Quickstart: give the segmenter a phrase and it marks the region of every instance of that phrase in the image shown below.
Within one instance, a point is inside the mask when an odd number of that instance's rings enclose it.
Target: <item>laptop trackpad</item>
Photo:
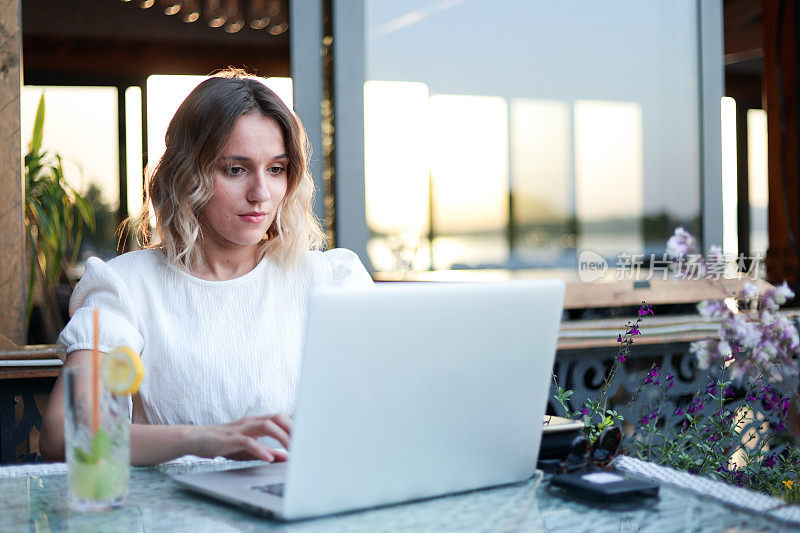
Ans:
[[[250,467],[203,473],[172,476],[179,482],[207,493],[240,493],[244,490],[256,489],[260,492],[275,495],[278,489],[272,488],[265,490],[260,487],[269,487],[273,485],[281,485],[286,481],[287,463],[276,463]]]

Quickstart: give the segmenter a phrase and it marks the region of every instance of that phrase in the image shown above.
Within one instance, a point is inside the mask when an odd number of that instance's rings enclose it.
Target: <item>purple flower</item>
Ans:
[[[749,349],[755,347],[762,338],[762,333],[756,325],[743,313],[740,313],[730,316],[724,319],[721,324],[721,334],[723,338],[730,339],[737,345],[745,349]]]
[[[758,296],[759,292],[757,286],[749,282],[746,282],[743,287],[739,295],[740,299],[746,302],[750,302]]]
[[[640,421],[641,425],[646,426],[648,425],[651,420],[657,419],[659,415],[658,411],[654,411],[649,414],[644,416]]]
[[[712,442],[716,442],[722,439],[722,435],[718,433],[713,433],[709,438],[710,441]]]
[[[651,384],[660,385],[660,379],[659,381],[660,372],[658,367],[654,366],[648,373],[645,378],[644,384]]]
[[[649,314],[654,315],[654,311],[652,310],[652,306],[647,304],[643,301],[641,307],[638,311],[638,316],[643,316]]]
[[[780,351],[778,345],[769,338],[765,338],[754,347],[752,351],[752,359],[757,362],[767,364],[776,359]]]
[[[717,391],[717,384],[712,381],[707,385],[705,393],[712,395],[716,395]]]
[[[776,454],[773,453],[764,458],[762,462],[762,466],[769,468],[774,467],[777,463],[777,459]]]
[[[626,361],[626,357],[625,357],[624,353],[618,355],[617,360],[620,362],[624,362]]]
[[[767,310],[775,311],[788,300],[792,299],[795,295],[786,282],[781,285],[767,290],[762,298],[764,305]]]
[[[764,327],[764,337],[769,338],[777,349],[783,349],[791,353],[797,352],[800,345],[800,341],[797,330],[787,317],[783,316],[777,316]]]
[[[722,300],[704,300],[697,305],[698,312],[703,316],[709,318],[726,316],[730,311]]]
[[[690,346],[690,352],[696,356],[699,370],[703,370],[708,369],[710,365],[718,356],[717,345],[719,341],[709,340],[693,341]]]
[[[788,416],[789,410],[791,403],[791,399],[787,396],[785,396],[781,401],[780,405],[781,411],[784,416]]]
[[[666,247],[667,254],[673,257],[681,257],[693,253],[697,253],[697,243],[694,237],[682,227],[678,227],[668,241]]]
[[[723,392],[723,396],[726,398],[731,398],[735,395],[734,391],[732,387],[727,387]]]
[[[749,402],[754,402],[758,399],[757,398],[751,391],[746,397],[746,401]]]
[[[583,406],[580,411],[583,416],[586,416],[590,414],[590,410],[587,406]]]
[[[790,406],[790,400],[789,396],[783,397],[771,390],[767,393],[765,393],[762,397],[765,409],[772,411],[778,412],[785,415],[787,414]]]
[[[635,325],[631,325],[630,327],[631,329],[630,330],[626,332],[626,334],[631,335],[641,335],[641,333],[637,326]]]
[[[620,333],[618,336],[617,342],[619,342],[619,343],[623,342],[622,336]]]
[[[685,415],[685,413],[681,407],[679,405],[674,412],[674,415]]]
[[[696,414],[704,408],[704,403],[702,398],[698,398],[692,402],[691,402],[687,408],[687,412],[690,414]]]

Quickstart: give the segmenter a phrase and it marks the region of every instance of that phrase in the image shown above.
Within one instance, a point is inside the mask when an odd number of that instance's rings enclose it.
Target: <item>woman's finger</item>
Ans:
[[[261,445],[254,437],[243,436],[239,441],[239,449],[254,458],[263,460],[269,462],[275,462],[275,457],[271,450],[265,446]]]
[[[275,462],[285,462],[288,460],[289,456],[288,454],[282,451],[278,450],[271,450],[271,452],[275,459]]]
[[[272,420],[268,420],[264,422],[262,427],[264,432],[261,434],[272,437],[282,444],[284,447],[288,449],[289,443],[289,434],[282,428]]]
[[[279,414],[268,417],[284,430],[287,434],[291,435],[293,423],[292,419],[287,416],[283,414]]]
[[[268,436],[278,440],[283,446],[288,448],[289,440],[289,434],[281,427],[272,420],[268,418],[261,418],[242,427],[242,433],[253,437]]]

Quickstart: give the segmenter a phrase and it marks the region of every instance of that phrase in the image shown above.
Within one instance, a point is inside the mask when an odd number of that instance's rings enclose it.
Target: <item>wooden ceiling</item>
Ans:
[[[151,74],[204,74],[229,66],[241,67],[265,76],[290,76],[289,44],[288,31],[275,37],[263,29],[257,30],[246,27],[232,35],[219,28],[211,28],[201,20],[185,24],[178,15],[168,16],[159,7],[159,0],[150,9],[140,9],[137,0],[126,2],[119,0],[21,0],[25,82],[32,83],[64,80],[85,83],[107,83],[111,80],[142,79]],[[737,97],[760,98],[761,73],[763,68],[762,0],[724,0],[724,23],[726,94]]]
[[[140,9],[137,1],[125,2],[118,0],[22,0],[23,65],[26,83],[52,83],[54,79],[88,83],[108,83],[113,80],[142,79],[151,74],[192,74],[203,75],[228,66],[242,67],[263,76],[288,76],[290,71],[288,31],[276,37],[264,29],[256,30],[246,27],[236,33],[227,33],[221,28],[211,28],[201,20],[187,24],[177,16],[167,16],[159,7],[159,2],[149,9]]]
[[[761,0],[724,0],[724,26],[725,52],[724,61],[726,65],[733,65],[739,63],[749,63],[763,58],[763,48],[762,37],[763,29]]]
[[[764,50],[763,44],[762,0],[724,0],[724,53],[725,75],[725,94],[750,107],[761,107],[763,87],[762,79]]]

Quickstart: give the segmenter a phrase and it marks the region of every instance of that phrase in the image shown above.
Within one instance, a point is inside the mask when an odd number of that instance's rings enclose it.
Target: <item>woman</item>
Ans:
[[[287,454],[274,448],[288,446],[300,368],[301,347],[307,303],[315,287],[371,284],[371,279],[355,254],[346,250],[317,251],[324,237],[311,210],[313,183],[307,171],[306,134],[298,119],[268,87],[238,71],[226,71],[199,84],[179,107],[166,132],[166,150],[147,184],[147,195],[155,214],[155,240],[149,234],[150,216],[142,215],[139,229],[151,247],[119,256],[107,263],[91,258],[70,302],[71,319],[59,338],[68,353],[66,366],[86,364],[92,356],[92,308],[100,308],[100,351],[126,345],[141,353],[147,374],[131,405],[131,462],[138,465],[156,464],[186,454],[283,461]],[[42,427],[40,449],[46,460],[64,460],[64,393],[61,378],[54,387]]]

